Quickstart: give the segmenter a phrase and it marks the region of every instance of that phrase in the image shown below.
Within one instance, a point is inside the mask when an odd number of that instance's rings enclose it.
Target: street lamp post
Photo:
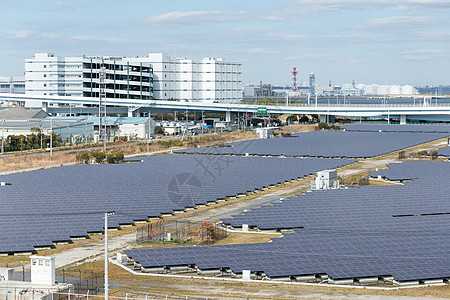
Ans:
[[[147,154],[149,154],[149,145],[151,137],[151,123],[150,110],[148,113],[148,128],[147,145]]]
[[[50,120],[50,155],[52,158],[52,149],[53,151],[52,147],[53,148],[52,144],[53,140],[53,133],[52,124],[53,120]]]
[[[2,148],[1,153],[4,153],[4,124],[5,120],[2,120]]]

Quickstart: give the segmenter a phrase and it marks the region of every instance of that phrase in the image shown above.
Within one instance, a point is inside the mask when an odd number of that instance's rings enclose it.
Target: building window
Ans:
[[[43,68],[46,68],[46,65],[43,65]]]
[[[44,83],[44,87],[46,87],[48,85]]]
[[[43,74],[43,77],[47,77],[47,74]]]

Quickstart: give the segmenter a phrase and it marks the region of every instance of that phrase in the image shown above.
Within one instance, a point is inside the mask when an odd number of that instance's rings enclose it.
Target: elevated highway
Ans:
[[[352,104],[351,102],[335,104],[316,103],[306,104],[296,104],[262,105],[235,103],[215,103],[151,100],[129,99],[104,99],[108,107],[108,111],[112,113],[127,113],[131,115],[135,112],[145,112],[150,110],[154,112],[195,112],[224,112],[228,114],[236,113],[256,113],[259,107],[265,107],[268,114],[316,114],[322,116],[374,117],[398,118],[405,123],[407,118],[433,121],[450,121],[450,103],[443,103],[427,101],[422,101],[414,103],[394,104],[385,103],[381,104]],[[43,109],[51,113],[97,113],[99,98],[52,96],[39,96],[12,94],[0,94],[0,101],[12,101],[41,103]]]

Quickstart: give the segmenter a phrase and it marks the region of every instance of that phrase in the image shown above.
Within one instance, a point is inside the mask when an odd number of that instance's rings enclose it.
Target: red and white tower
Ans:
[[[291,71],[293,77],[292,78],[292,85],[290,91],[298,91],[297,79],[297,75],[298,71],[297,73],[296,67],[293,67],[293,71]]]

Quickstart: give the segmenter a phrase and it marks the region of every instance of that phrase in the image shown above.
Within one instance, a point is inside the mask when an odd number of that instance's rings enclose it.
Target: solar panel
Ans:
[[[1,180],[12,184],[0,187],[0,253],[28,252],[36,246],[51,245],[55,242],[69,241],[74,237],[82,237],[94,232],[102,232],[104,224],[103,217],[104,212],[113,211],[117,213],[109,218],[109,227],[114,228],[138,221],[171,213],[233,196],[239,195],[281,182],[304,177],[324,169],[335,168],[355,162],[354,160],[244,157],[216,157],[193,155],[161,155],[143,158],[141,163],[129,163],[113,165],[93,165],[71,166],[3,176]]]
[[[450,277],[450,236],[448,232],[450,221],[450,210],[448,177],[450,166],[449,162],[410,162],[389,165],[389,169],[370,173],[373,177],[381,176],[393,180],[410,180],[403,185],[371,186],[349,189],[314,191],[235,216],[231,219],[223,219],[223,223],[237,227],[247,224],[266,229],[295,228],[295,233],[286,233],[283,238],[273,239],[271,243],[258,244],[194,247],[171,249],[145,249],[125,251],[127,255],[146,268],[161,265],[160,255],[176,256],[178,264],[196,265],[200,269],[210,269],[227,268],[238,274],[244,270],[263,272],[268,278],[290,277],[323,274],[327,274],[331,280],[349,279],[369,277],[392,276],[399,281],[415,281]]]
[[[438,155],[443,156],[445,156],[450,157],[450,146],[444,148],[442,148],[438,150]]]
[[[380,132],[378,131],[387,132],[402,132],[425,133],[450,133],[450,125],[429,125],[407,124],[353,124],[351,125],[340,126],[347,131],[372,132]]]
[[[192,153],[209,154],[243,155],[247,154],[251,155],[274,156],[326,157],[353,158],[366,158],[378,156],[432,141],[446,137],[450,135],[449,133],[420,133],[372,132],[334,131],[316,131],[312,132],[297,133],[291,137],[284,137],[269,139],[260,139],[236,142],[227,144],[222,147],[200,148],[194,148],[178,150],[173,152],[192,154]]]

